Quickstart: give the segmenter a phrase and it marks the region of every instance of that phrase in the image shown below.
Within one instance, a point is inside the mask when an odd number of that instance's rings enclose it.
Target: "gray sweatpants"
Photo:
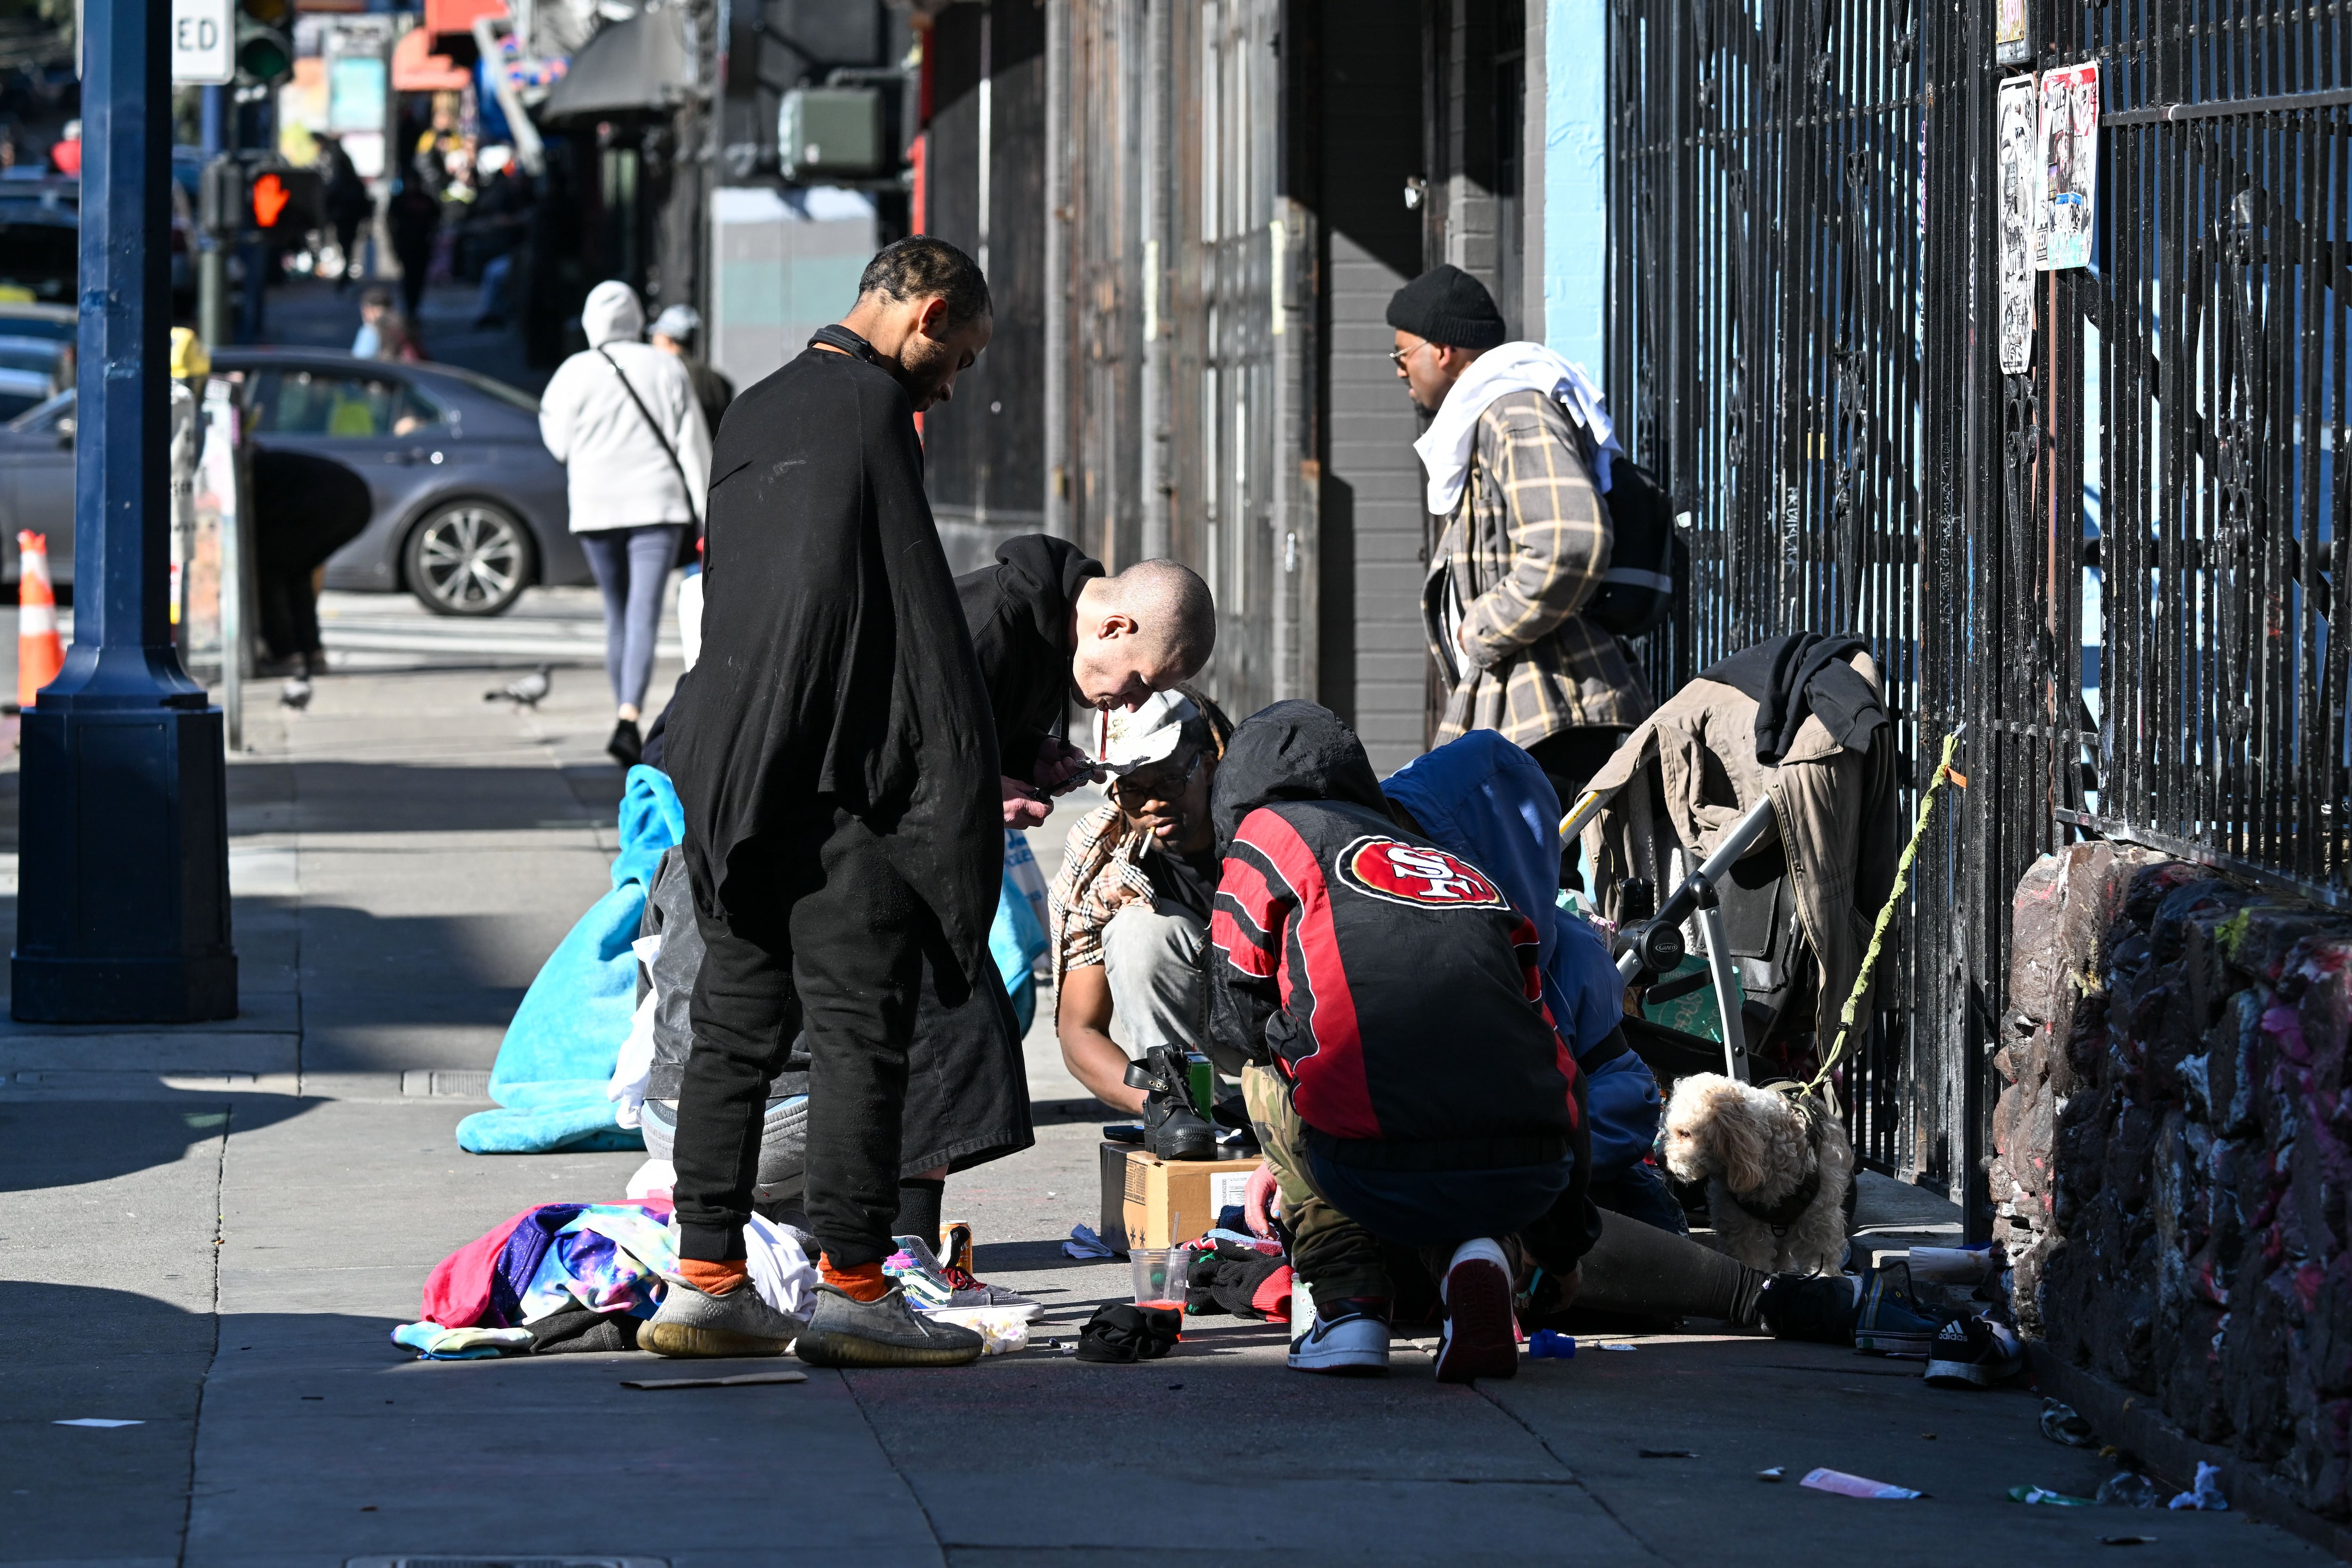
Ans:
[[[1116,1041],[1135,1056],[1161,1044],[1210,1056],[1213,1061],[1226,1053],[1210,1047],[1206,970],[1207,922],[1180,905],[1160,900],[1150,907],[1132,902],[1118,910],[1103,930],[1102,949],[1113,1010],[1111,1032]],[[1222,1071],[1235,1075],[1241,1064],[1218,1062]]]

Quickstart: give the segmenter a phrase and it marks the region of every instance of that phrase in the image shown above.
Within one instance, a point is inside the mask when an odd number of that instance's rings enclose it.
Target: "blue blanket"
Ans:
[[[481,1154],[642,1149],[640,1131],[620,1128],[606,1091],[635,1006],[636,963],[631,945],[638,933],[647,894],[664,852],[682,837],[682,808],[666,773],[641,764],[629,770],[619,814],[620,852],[612,868],[613,889],[588,910],[542,966],[509,1024],[492,1072],[488,1092],[502,1109],[467,1116],[456,1130],[460,1148]],[[1034,1016],[1032,965],[1047,947],[1043,928],[1007,866],[989,947],[1024,1033]]]

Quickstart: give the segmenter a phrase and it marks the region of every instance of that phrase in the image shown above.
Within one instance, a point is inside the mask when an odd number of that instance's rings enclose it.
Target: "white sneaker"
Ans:
[[[1496,1241],[1483,1238],[1463,1243],[1452,1256],[1441,1290],[1445,1309],[1444,1334],[1434,1368],[1438,1382],[1466,1383],[1481,1378],[1509,1378],[1515,1374],[1518,1360],[1512,1274],[1506,1256]]]
[[[1343,1310],[1337,1316],[1318,1316],[1306,1333],[1292,1342],[1286,1363],[1291,1369],[1339,1375],[1373,1376],[1385,1374],[1389,1366],[1390,1324],[1382,1318],[1368,1312]]]

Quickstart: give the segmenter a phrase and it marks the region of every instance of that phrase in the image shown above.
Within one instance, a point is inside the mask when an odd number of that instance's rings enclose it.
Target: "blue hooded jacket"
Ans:
[[[1602,937],[1582,920],[1558,907],[1559,863],[1559,798],[1538,764],[1525,751],[1492,731],[1476,730],[1413,761],[1381,784],[1384,793],[1405,807],[1436,843],[1484,870],[1539,931],[1547,1005],[1580,1062],[1616,1027],[1622,1014],[1622,985]],[[1586,1073],[1593,1180],[1612,1181],[1646,1156],[1654,1143],[1662,1105],[1661,1092],[1647,1065],[1629,1050]]]

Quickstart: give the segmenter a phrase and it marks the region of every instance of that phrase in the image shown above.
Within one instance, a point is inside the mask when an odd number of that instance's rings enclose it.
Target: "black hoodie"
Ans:
[[[1542,1002],[1538,931],[1483,870],[1394,823],[1360,742],[1333,713],[1308,702],[1288,700],[1262,710],[1237,730],[1217,772],[1211,806],[1224,859],[1212,926],[1212,1027],[1222,1044],[1275,1068],[1286,1081],[1312,1147],[1339,1163],[1395,1170],[1496,1170],[1544,1164],[1572,1154],[1580,1173],[1589,1167],[1582,1079]]]
[[[1078,594],[1087,580],[1103,576],[1105,568],[1073,543],[1041,534],[1015,537],[999,547],[998,564],[958,576],[956,587],[994,717],[1002,752],[1000,773],[1034,784],[1039,749],[1045,739],[1064,737],[1072,694],[1073,616]]]

